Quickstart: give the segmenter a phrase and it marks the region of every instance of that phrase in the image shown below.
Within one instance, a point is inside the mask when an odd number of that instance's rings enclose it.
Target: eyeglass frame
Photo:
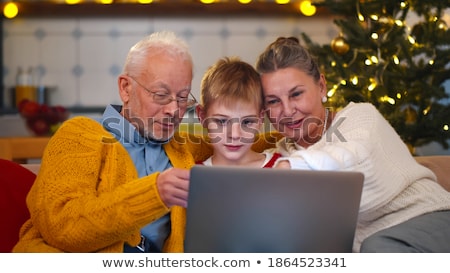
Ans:
[[[147,92],[152,95],[152,98],[154,102],[160,105],[165,105],[169,104],[174,101],[176,101],[178,106],[181,107],[190,108],[196,105],[198,101],[197,100],[193,94],[189,91],[189,95],[185,98],[181,98],[179,97],[173,98],[170,94],[166,93],[162,94],[163,93],[153,91],[149,89],[142,84],[133,77],[134,76],[126,75],[134,81]],[[163,96],[167,99],[166,103],[160,102],[162,101],[154,98]],[[187,104],[184,106],[180,106],[180,102],[183,103],[185,102]],[[190,95],[191,98],[189,98]]]

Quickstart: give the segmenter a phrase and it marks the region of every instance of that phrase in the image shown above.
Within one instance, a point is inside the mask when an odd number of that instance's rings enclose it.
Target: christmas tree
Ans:
[[[324,0],[313,4],[318,7],[326,7],[335,17],[334,22],[340,31],[339,35],[328,44],[322,45],[315,43],[303,32],[302,37],[303,41],[317,57],[322,70],[326,77],[328,90],[328,103],[330,107],[340,108],[351,102],[369,102],[376,106],[398,133],[408,146],[417,147],[433,141],[440,143],[446,150],[449,146],[447,141],[450,137],[450,106],[446,99],[448,95],[445,91],[444,82],[450,79],[450,32],[446,23],[442,18],[444,10],[450,6],[450,0]]]

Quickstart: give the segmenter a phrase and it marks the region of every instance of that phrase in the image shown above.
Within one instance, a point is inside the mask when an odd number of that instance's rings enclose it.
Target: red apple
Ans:
[[[41,136],[46,135],[49,133],[50,127],[48,123],[44,118],[41,117],[37,118],[32,118],[27,120],[28,129],[29,127],[37,136]]]
[[[54,124],[59,122],[59,118],[58,115],[53,108],[54,107],[50,107],[46,105],[45,106],[47,107],[43,109],[46,111],[42,112],[43,119],[44,118],[45,118],[49,124]]]
[[[18,105],[18,108],[19,112],[22,112],[24,105],[25,105],[29,102],[31,101],[28,99],[24,99],[20,101]]]
[[[31,117],[36,115],[40,110],[40,106],[37,102],[31,101],[25,101],[21,107],[21,111],[20,112],[22,116],[27,117]]]
[[[58,105],[53,107],[52,108],[54,112],[55,112],[57,116],[58,122],[62,122],[66,120],[68,118],[69,114],[69,113],[65,107]]]

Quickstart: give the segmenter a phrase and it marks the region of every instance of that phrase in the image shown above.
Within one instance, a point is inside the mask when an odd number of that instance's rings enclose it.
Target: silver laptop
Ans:
[[[190,185],[188,201],[185,246],[185,252],[194,253],[293,253],[297,252],[312,253],[332,253],[351,252],[357,220],[363,184],[363,174],[355,172],[315,171],[269,169],[234,167],[215,167],[196,165],[191,169]]]

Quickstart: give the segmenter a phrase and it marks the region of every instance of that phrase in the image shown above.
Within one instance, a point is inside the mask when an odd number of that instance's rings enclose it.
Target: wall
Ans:
[[[297,36],[302,32],[306,32],[315,40],[322,43],[330,41],[338,34],[331,18],[278,17],[270,18],[191,18],[163,18],[144,18],[79,19],[16,19],[4,21],[4,83],[6,88],[14,86],[18,67],[38,67],[42,75],[41,84],[57,88],[51,92],[51,103],[69,106],[102,106],[108,103],[118,103],[119,99],[116,84],[116,78],[121,71],[123,62],[130,47],[142,37],[154,31],[165,30],[173,30],[186,40],[190,46],[195,63],[195,74],[192,88],[194,95],[198,96],[201,77],[206,68],[224,55],[238,55],[244,60],[253,64],[266,45],[279,36]]]
[[[117,77],[121,71],[123,62],[130,47],[144,36],[159,30],[173,30],[186,40],[190,46],[195,64],[195,72],[192,88],[193,94],[198,97],[201,78],[207,67],[223,56],[235,55],[252,64],[267,45],[279,36],[298,36],[303,32],[307,33],[313,40],[321,44],[328,43],[337,36],[338,32],[330,17],[314,17],[310,18],[290,16],[280,17],[232,17],[222,16],[217,18],[187,17],[125,18],[80,19],[75,18],[55,19],[16,19],[3,21],[3,50],[5,91],[14,86],[16,73],[19,66],[26,68],[31,66],[37,68],[41,75],[41,84],[51,88],[50,95],[50,103],[63,105],[69,107],[102,107],[110,103],[120,103],[117,88]],[[5,116],[0,118],[1,136],[28,134],[18,116]],[[439,145],[431,144],[416,150],[420,154],[450,154],[450,150],[443,150]],[[5,102],[12,101],[6,92]]]

